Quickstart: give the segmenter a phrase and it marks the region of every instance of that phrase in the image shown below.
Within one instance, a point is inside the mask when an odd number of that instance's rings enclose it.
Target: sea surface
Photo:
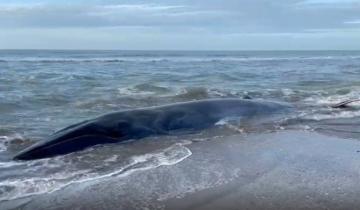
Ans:
[[[50,50],[0,50],[0,204],[28,197],[32,197],[60,190],[72,185],[79,185],[117,176],[123,177],[130,176],[135,172],[178,163],[192,155],[192,151],[186,146],[201,141],[206,141],[223,136],[240,135],[275,132],[281,130],[306,130],[310,132],[319,132],[327,135],[360,140],[360,105],[355,103],[348,109],[332,109],[330,105],[349,99],[360,99],[360,51],[238,51],[234,52],[220,51],[72,51]],[[11,157],[24,148],[45,138],[52,133],[66,126],[110,112],[210,98],[251,98],[250,100],[270,100],[290,104],[295,107],[294,112],[286,116],[269,121],[258,123],[248,123],[225,119],[210,129],[197,133],[172,136],[150,137],[139,141],[122,144],[99,146],[64,156],[40,160],[24,162],[13,161]]]

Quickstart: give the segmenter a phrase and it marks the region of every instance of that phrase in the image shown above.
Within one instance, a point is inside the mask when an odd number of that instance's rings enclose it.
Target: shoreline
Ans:
[[[360,191],[360,141],[328,136],[313,132],[301,131],[283,131],[274,133],[241,135],[217,138],[210,141],[197,142],[187,146],[193,154],[177,164],[166,166],[162,166],[148,170],[135,172],[130,176],[123,177],[117,176],[97,181],[72,185],[56,192],[0,203],[0,209],[131,209],[289,209],[356,209],[360,202],[358,198]]]

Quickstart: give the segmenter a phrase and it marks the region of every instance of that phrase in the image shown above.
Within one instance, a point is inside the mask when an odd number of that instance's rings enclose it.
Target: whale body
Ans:
[[[286,104],[266,101],[262,101],[241,99],[211,99],[209,100],[203,100],[179,103],[161,106],[123,111],[108,114],[70,126],[56,132],[43,141],[36,143],[22,151],[13,158],[17,160],[29,160],[53,157],[54,156],[67,154],[87,148],[94,145],[124,142],[128,140],[138,139],[153,135],[169,135],[185,131],[196,131],[208,128],[214,125],[221,120],[228,117],[236,117],[249,118],[269,115],[287,112],[291,107]]]

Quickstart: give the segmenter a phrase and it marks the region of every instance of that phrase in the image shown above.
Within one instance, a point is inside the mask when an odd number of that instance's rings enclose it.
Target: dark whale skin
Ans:
[[[70,126],[54,133],[45,140],[35,144],[17,154],[14,158],[16,160],[30,160],[46,158],[62,155],[78,151],[96,145],[101,144],[118,143],[133,139],[138,139],[153,135],[169,135],[174,132],[178,133],[182,131],[196,131],[208,128],[215,125],[218,121],[227,117],[243,117],[248,118],[258,116],[264,116],[286,112],[292,108],[288,105],[274,102],[240,99],[209,99],[189,102],[179,103],[162,106],[116,112],[108,114]]]

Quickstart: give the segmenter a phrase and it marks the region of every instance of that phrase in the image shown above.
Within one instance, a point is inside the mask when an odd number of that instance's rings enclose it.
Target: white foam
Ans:
[[[7,149],[6,143],[7,144],[9,142],[10,138],[9,136],[0,136],[0,152],[8,150]]]
[[[335,94],[328,96],[322,96],[320,95],[308,97],[309,98],[304,99],[304,102],[313,104],[322,105],[328,105],[328,106],[336,104],[346,100],[352,99],[356,99],[360,98],[360,87],[351,87],[352,91],[348,92],[350,93],[340,95],[336,94]],[[350,105],[359,105],[360,103],[356,102],[355,102]]]
[[[292,89],[284,88],[282,89],[281,90],[282,94],[285,96],[289,96],[294,94],[294,91]]]
[[[176,92],[175,96],[180,97],[192,99],[197,98],[208,98],[209,94],[209,90],[207,88],[203,87],[186,87],[188,88],[183,88],[177,91],[177,94]]]
[[[244,129],[240,127],[241,121],[241,117],[226,117],[228,118],[224,118],[215,123],[216,126],[223,126],[229,129],[239,133],[244,133],[245,131]]]
[[[118,156],[116,155],[114,155],[109,158],[105,160],[104,161],[104,162],[109,163],[118,161]]]
[[[70,185],[75,184],[90,182],[115,176],[120,177],[125,177],[135,172],[147,170],[163,166],[174,165],[184,160],[192,154],[190,150],[181,143],[177,143],[163,150],[158,152],[131,157],[128,164],[110,172],[94,171],[92,169],[71,171],[64,171],[49,175],[46,177],[29,177],[18,179],[8,179],[0,182],[0,190],[4,188],[0,201],[17,199],[34,195],[47,193],[51,193],[55,191],[60,190]],[[51,167],[50,160],[40,160],[38,161],[33,161],[33,165],[39,164],[40,162],[47,164],[40,167]],[[113,156],[106,161],[112,161],[117,160],[118,157]]]
[[[335,112],[327,114],[307,114],[307,115],[302,117],[303,119],[318,120],[316,121],[331,119],[347,118],[351,118],[360,117],[360,110],[358,111],[347,111]]]
[[[118,88],[118,93],[121,95],[129,96],[138,95],[151,95],[156,93],[151,91],[146,91],[142,90],[140,91],[134,88],[125,87],[123,88]]]
[[[356,99],[360,98],[360,87],[353,87],[351,91],[346,94],[340,95],[320,96],[322,95],[312,96],[305,99],[304,98],[304,102],[310,105],[316,105],[321,106],[311,110],[310,110],[305,113],[300,114],[300,118],[304,119],[315,120],[320,121],[318,120],[323,120],[339,118],[349,118],[360,117],[360,110],[357,109],[360,105],[360,102],[354,102],[348,105],[356,109],[349,110],[345,109],[336,109],[330,108],[331,106],[346,100]]]
[[[19,134],[15,134],[11,136],[0,136],[0,152],[6,151],[7,149],[7,145],[12,142],[10,141],[17,140],[24,140],[24,138]]]
[[[209,94],[214,95],[220,97],[224,97],[228,95],[226,92],[223,92],[219,90],[215,89],[211,89],[207,91]],[[231,91],[230,94],[235,95],[236,93],[235,91]]]
[[[0,169],[10,168],[11,167],[19,165],[23,165],[21,163],[13,161],[8,161],[10,162],[0,162]]]
[[[0,136],[0,152],[6,151],[7,149],[7,145],[6,147],[5,142],[2,141]]]

